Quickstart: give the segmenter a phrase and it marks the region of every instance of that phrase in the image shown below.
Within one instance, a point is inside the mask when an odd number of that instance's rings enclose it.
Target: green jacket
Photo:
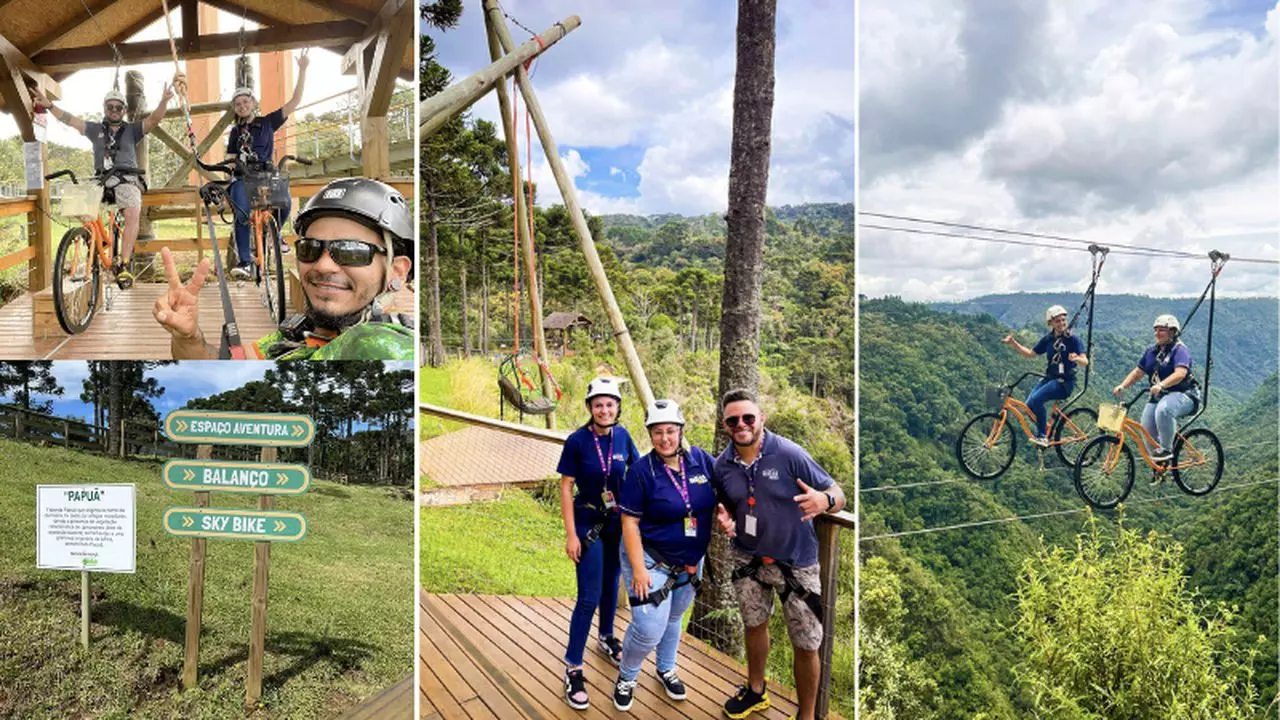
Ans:
[[[397,323],[365,322],[353,326],[339,334],[336,338],[325,343],[316,338],[310,338],[304,343],[288,342],[282,332],[278,330],[258,340],[253,347],[259,359],[280,360],[412,360],[414,356],[414,330]]]

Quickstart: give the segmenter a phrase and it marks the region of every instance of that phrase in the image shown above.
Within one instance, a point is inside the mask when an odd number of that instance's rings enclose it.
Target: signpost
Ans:
[[[315,426],[311,419],[303,415],[267,414],[189,410],[176,410],[165,418],[164,432],[172,440],[182,443],[229,444],[286,447],[305,447],[314,440]]]
[[[89,572],[135,573],[136,566],[136,487],[132,484],[104,484],[100,485],[37,485],[37,568],[81,571],[81,644],[87,648],[89,637]]]
[[[261,696],[270,552],[271,542],[296,542],[307,536],[308,522],[300,513],[273,510],[275,495],[301,495],[310,489],[311,473],[305,465],[276,463],[278,447],[305,447],[312,442],[316,428],[310,417],[300,415],[178,410],[165,417],[164,433],[175,442],[200,444],[196,460],[172,460],[165,465],[161,476],[168,488],[195,491],[196,507],[170,507],[164,513],[163,524],[167,534],[193,538],[183,683],[185,689],[196,686],[203,590],[204,546],[206,538],[254,540],[254,576],[250,646],[246,687],[246,706],[254,706]],[[261,445],[260,462],[229,462],[211,460],[213,444]],[[258,509],[207,508],[210,492],[249,493],[258,495]]]
[[[168,461],[163,468],[163,480],[168,487],[177,490],[186,490],[279,495],[296,495],[306,493],[310,487],[311,475],[306,465],[177,459]]]

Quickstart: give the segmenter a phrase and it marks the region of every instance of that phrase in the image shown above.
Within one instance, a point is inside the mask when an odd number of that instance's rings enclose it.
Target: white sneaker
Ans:
[[[1045,448],[1049,447],[1049,439],[1045,436],[1039,436],[1031,438],[1030,442],[1034,445],[1038,447]]]

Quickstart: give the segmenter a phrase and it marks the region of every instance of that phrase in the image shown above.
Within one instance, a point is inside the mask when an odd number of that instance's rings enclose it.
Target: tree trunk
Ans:
[[[692,313],[692,317],[690,331],[690,351],[697,353],[698,321],[698,304],[695,296],[691,303]]]
[[[440,367],[444,360],[444,351],[441,332],[440,305],[440,284],[437,218],[434,195],[428,181],[424,183],[424,194],[427,200],[428,250],[427,268],[429,275],[429,286],[428,302],[429,324],[428,361],[432,367]]]
[[[489,353],[489,335],[490,331],[489,322],[489,295],[487,279],[487,263],[483,262],[484,257],[482,253],[482,288],[480,330],[480,351],[486,358]]]
[[[467,270],[464,262],[460,268],[461,311],[462,309],[461,323],[461,327],[463,339],[463,344],[462,353],[463,359],[469,359],[471,353],[470,330],[468,314]]]
[[[108,388],[108,434],[107,455],[112,456],[118,456],[120,448],[121,432],[123,416],[123,374],[122,362],[110,362],[108,366],[109,381]]]
[[[728,209],[728,228],[720,326],[721,348],[717,401],[729,388],[759,389],[760,311],[765,230],[764,222],[771,144],[771,120],[774,97],[774,68],[776,33],[776,0],[739,0]],[[713,582],[704,584],[698,594],[688,632],[735,656],[742,651],[742,637],[738,622],[707,616],[716,611],[737,606],[731,584],[732,562],[728,538],[716,528],[709,552]],[[721,422],[716,423],[715,449],[717,453],[729,443]]]

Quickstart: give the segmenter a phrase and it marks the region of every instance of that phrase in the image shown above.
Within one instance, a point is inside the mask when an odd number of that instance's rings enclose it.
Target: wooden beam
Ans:
[[[238,0],[200,0],[204,4],[216,8],[236,17],[245,19],[266,27],[281,25],[287,18],[273,17],[256,10],[247,8]]]
[[[184,56],[193,49],[192,45],[199,37],[199,21],[198,0],[181,0],[181,11],[182,27],[181,44]]]
[[[33,107],[31,95],[27,88],[24,75],[20,66],[13,62],[7,54],[0,54],[0,95],[3,99],[5,109],[12,117],[24,142],[31,142],[35,140],[35,134],[33,118]]]
[[[22,249],[0,257],[0,272],[7,270],[17,265],[25,263],[30,260],[35,258],[37,254],[35,247],[28,246]]]
[[[364,27],[354,21],[337,21],[299,25],[284,25],[245,32],[244,45],[255,52],[262,53],[354,41],[362,36]],[[114,61],[110,47],[97,45],[81,47],[47,50],[39,54],[38,62],[49,71],[70,72],[82,69],[114,66]],[[239,53],[241,40],[238,32],[197,36],[194,48],[185,53],[186,60],[231,56]],[[125,43],[117,46],[129,64],[142,64],[167,60],[171,55],[169,41],[162,40]]]
[[[219,102],[200,103],[191,105],[189,111],[192,116],[200,114],[222,113],[227,111],[232,108],[229,102]],[[166,118],[183,116],[183,111],[181,107],[167,109],[164,116]]]
[[[0,199],[0,218],[27,214],[36,210],[34,202],[33,196],[29,195],[24,197],[6,198]]]
[[[0,34],[0,58],[13,69],[31,80],[44,91],[51,100],[59,100],[62,96],[61,89],[59,83],[47,73],[45,69],[37,65],[2,34]],[[26,105],[28,118],[30,115],[29,97]],[[26,81],[21,83],[25,91]]]
[[[359,6],[340,0],[303,0],[307,4],[336,14],[349,19],[358,21],[366,25],[370,24],[376,19],[377,14]]]
[[[233,110],[227,110],[204,138],[197,146],[196,156],[202,157],[214,143],[219,140],[223,132],[231,123],[234,118]],[[179,187],[185,184],[187,175],[195,166],[194,158],[188,155],[171,178],[165,184],[165,188]]]
[[[161,18],[164,14],[161,5],[157,3],[155,8],[121,31],[111,37],[111,43],[123,43],[151,24],[156,20]],[[71,75],[73,71],[63,71],[51,74],[53,79],[59,82]]]
[[[403,0],[387,0],[379,14],[377,23],[380,27],[372,55],[366,51],[361,54],[360,59],[368,61],[362,69],[362,117],[381,117],[386,115],[395,87],[396,71],[417,25],[413,21],[413,5]]]
[[[75,20],[69,24],[54,29],[30,44],[27,51],[29,56],[33,56],[49,48],[90,21],[89,15],[81,16],[77,15]],[[86,0],[90,11],[95,15],[101,12],[116,1],[114,0]]]
[[[154,135],[183,160],[187,160],[191,157],[190,150],[185,147],[176,139],[160,126],[156,126],[149,134]],[[215,178],[213,174],[199,168],[195,168],[203,178],[210,179],[222,179],[220,178]]]

